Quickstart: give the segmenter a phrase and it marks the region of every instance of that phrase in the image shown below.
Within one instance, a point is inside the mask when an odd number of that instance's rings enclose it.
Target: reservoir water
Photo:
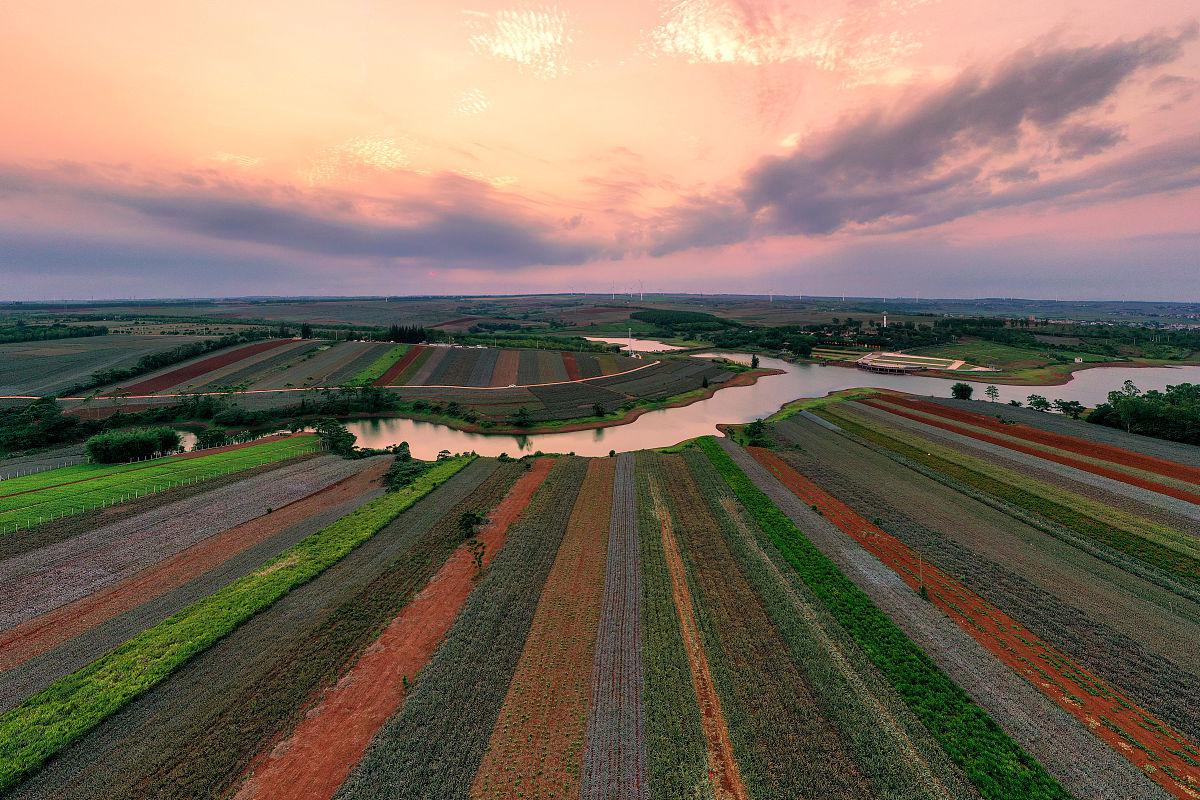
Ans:
[[[383,447],[407,440],[415,458],[433,458],[441,449],[453,452],[474,451],[487,457],[505,453],[515,456],[540,451],[592,456],[672,445],[697,436],[715,433],[717,423],[745,423],[770,415],[786,403],[802,397],[819,397],[836,390],[870,386],[938,396],[950,396],[950,385],[965,378],[944,379],[915,376],[875,374],[852,368],[792,363],[761,356],[760,366],[783,370],[785,374],[760,378],[756,385],[723,389],[710,398],[684,407],[648,412],[629,424],[592,430],[523,436],[467,433],[441,425],[397,418],[361,420],[346,425],[364,447]],[[1200,383],[1200,366],[1171,368],[1141,368],[1107,367],[1078,371],[1067,385],[1038,387],[997,385],[1002,403],[1034,393],[1053,399],[1076,400],[1091,407],[1105,400],[1108,392],[1118,388],[1128,379],[1144,390],[1182,383]],[[750,355],[709,353],[700,356],[718,355],[748,364]],[[988,382],[965,380],[975,386],[975,398],[981,398]]]

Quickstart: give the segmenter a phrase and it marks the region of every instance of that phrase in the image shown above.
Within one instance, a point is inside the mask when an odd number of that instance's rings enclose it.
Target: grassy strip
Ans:
[[[821,408],[832,404],[869,397],[878,394],[878,390],[870,388],[854,388],[830,393],[823,397],[815,398],[803,398],[786,404],[773,414],[766,418],[764,422],[776,422],[784,420],[796,415],[803,411]]]
[[[369,385],[384,375],[388,369],[406,353],[411,347],[406,344],[401,344],[393,347],[355,375],[347,384],[353,386],[364,386]]]
[[[1035,492],[1017,475],[1004,476],[994,469],[979,465],[971,457],[955,454],[952,459],[939,454],[942,448],[923,440],[919,447],[902,440],[899,435],[887,434],[848,416],[822,411],[822,415],[852,434],[927,467],[995,498],[1063,526],[1092,540],[1133,557],[1177,577],[1194,583],[1200,580],[1200,560],[1175,548],[1192,544],[1168,529],[1152,530],[1159,527],[1134,519],[1141,531],[1137,532],[1113,525],[1109,521],[1130,523],[1118,510],[1105,507],[1073,494],[1059,493],[1049,487]],[[1177,539],[1179,543],[1174,548],[1160,539]],[[1054,494],[1061,494],[1058,498],[1047,497]]]
[[[61,470],[51,470],[30,478],[43,478],[43,486],[0,497],[0,534],[34,526],[42,522],[76,515],[133,498],[156,493],[178,486],[242,471],[266,463],[280,461],[315,451],[319,443],[313,436],[299,436],[207,455],[187,458],[172,457],[112,467],[88,464],[62,468],[62,475],[50,476]]]
[[[948,678],[916,644],[818,549],[802,533],[741,470],[710,436],[699,444],[738,499],[812,591],[862,647],[874,663],[955,762],[959,764],[986,799],[1021,800],[1028,798],[1069,798],[1069,794],[1035,760],[1014,742],[964,691]]]
[[[420,499],[466,466],[474,457],[460,457],[441,462],[404,490],[379,498],[296,544],[256,571],[143,632],[90,665],[60,680],[0,718],[0,792],[8,789],[55,754],[166,677],[177,668],[297,586],[311,580],[367,540]]]
[[[694,602],[695,613],[742,778],[751,797],[861,798],[875,793],[850,752],[840,731],[824,714],[809,683],[736,559],[707,500],[710,495],[699,487],[682,455],[662,457],[660,472],[669,512],[673,516]],[[698,451],[693,454],[707,464]]]
[[[974,788],[873,665],[862,649],[834,619],[769,540],[737,504],[736,497],[702,452],[694,448],[685,458],[730,549],[800,668],[827,717],[838,726],[861,771],[871,780],[876,796],[888,798],[974,798]]]

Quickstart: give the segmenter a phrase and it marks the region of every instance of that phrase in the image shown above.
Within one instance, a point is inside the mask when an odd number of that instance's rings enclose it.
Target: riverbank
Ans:
[[[720,389],[753,386],[762,377],[786,374],[782,369],[761,368],[739,373],[723,383],[694,390],[658,401],[640,401],[634,408],[601,417],[590,417],[561,420],[523,427],[498,424],[488,426],[445,415],[390,411],[373,414],[354,413],[341,418],[357,420],[397,418],[442,425],[455,430],[470,434],[525,436],[577,432],[628,425],[649,412],[681,408],[712,398]]]

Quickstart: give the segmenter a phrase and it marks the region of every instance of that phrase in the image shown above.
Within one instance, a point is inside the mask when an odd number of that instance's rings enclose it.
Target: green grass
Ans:
[[[391,348],[377,359],[354,376],[348,383],[352,386],[365,386],[373,383],[384,375],[390,367],[394,364],[410,349],[410,345],[400,344]]]
[[[299,542],[255,571],[139,634],[91,664],[59,680],[0,717],[0,792],[6,791],[55,754],[171,674],[176,669],[296,587],[316,577],[374,535],[428,493],[445,482],[474,459],[472,455],[439,462],[407,488],[372,501]]]
[[[987,800],[1013,800],[1029,798],[1065,799],[1071,797],[1040,765],[1015,742],[896,625],[867,595],[845,576],[747,476],[721,448],[712,436],[703,438],[699,444],[721,476],[793,569],[864,651],[952,759],[959,765]]]
[[[1051,365],[1059,362],[1056,356],[1062,356],[1072,360],[1077,357],[1082,358],[1084,362],[1100,362],[1113,360],[1112,358],[1086,353],[1056,349],[1052,351],[1017,347],[1000,343],[979,340],[947,345],[912,349],[909,354],[963,360],[979,366],[994,366],[1003,371],[1013,371]]]
[[[221,476],[315,451],[319,444],[314,436],[295,436],[289,438],[207,455],[188,457],[177,456],[118,465],[82,464],[50,470],[32,475],[0,481],[0,534],[30,527],[52,519],[84,513],[96,508],[163,491],[176,486]]]
[[[763,421],[768,423],[781,421],[789,418],[803,411],[821,408],[831,404],[869,397],[878,394],[878,390],[870,388],[857,388],[834,392],[818,398],[804,398],[788,403]]]

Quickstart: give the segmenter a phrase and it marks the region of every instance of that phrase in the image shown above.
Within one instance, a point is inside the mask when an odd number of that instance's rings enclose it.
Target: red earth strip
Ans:
[[[576,358],[574,353],[568,352],[562,352],[562,358],[567,375],[569,380],[574,381],[580,380],[581,376],[581,372]]]
[[[235,555],[328,508],[346,502],[377,487],[388,465],[384,463],[369,468],[300,499],[208,538],[173,556],[105,589],[60,607],[0,634],[0,673],[42,654],[120,615],[189,582],[225,562]]]
[[[1058,463],[1195,504],[1200,504],[1200,494],[1169,486],[1144,478],[1026,445],[991,436],[979,431],[964,428],[945,422],[934,420],[908,413],[895,406],[867,399],[858,401],[870,406],[915,421],[958,434]]]
[[[1200,785],[1200,746],[1139,707],[1119,690],[1091,673],[952,577],[923,559],[919,554],[817,486],[768,449],[750,447],[749,452],[804,503],[816,507],[832,523],[884,563],[916,591],[924,584],[930,601],[997,658],[1029,681],[1033,686],[1085,725],[1090,731],[1176,798],[1192,800],[1198,796],[1194,788]]]
[[[388,386],[402,374],[405,369],[412,363],[425,348],[421,345],[416,345],[404,353],[401,358],[394,363],[382,376],[375,381],[373,385],[378,386]]]
[[[947,407],[942,405],[891,394],[879,394],[878,399],[894,404],[907,406],[924,412],[1029,440],[1037,443],[1091,457],[1104,459],[1133,468],[1193,483],[1200,484],[1200,469],[1168,460],[1135,452],[1124,448],[1091,441],[1063,434],[1057,434],[1019,423],[1003,423],[996,419],[980,413]]]
[[[292,343],[297,340],[291,339],[277,339],[252,344],[222,353],[122,388],[122,393],[135,394],[150,394],[170,387],[219,368],[233,364],[250,356]]]
[[[374,735],[402,704],[405,693],[405,678],[413,679],[432,656],[473,589],[477,572],[472,555],[465,545],[458,548],[426,586],[407,605],[337,684],[329,689],[286,740],[258,757],[247,780],[234,799],[267,798],[274,800],[315,800],[332,797],[364,754]],[[520,517],[553,465],[553,458],[537,459],[530,470],[520,477],[489,517],[489,522],[477,536],[485,544],[484,565],[501,549],[510,525]]]

